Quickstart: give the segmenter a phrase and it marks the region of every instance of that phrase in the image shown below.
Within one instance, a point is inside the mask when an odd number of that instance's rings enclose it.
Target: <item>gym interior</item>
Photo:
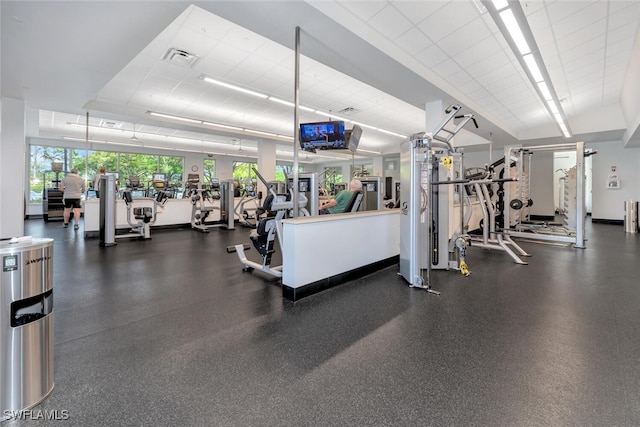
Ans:
[[[595,2],[442,1],[334,2],[1,2],[2,61],[0,251],[3,261],[0,301],[0,418],[5,426],[66,425],[640,425],[640,290],[637,277],[640,138],[640,3],[599,0]],[[75,170],[84,182],[79,218],[65,209],[65,179]],[[507,15],[519,26],[521,38],[514,37]],[[319,214],[339,201],[338,213]]]

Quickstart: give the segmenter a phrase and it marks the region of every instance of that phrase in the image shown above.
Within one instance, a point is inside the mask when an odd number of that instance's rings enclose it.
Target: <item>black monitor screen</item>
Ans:
[[[300,124],[300,142],[302,150],[311,150],[343,149],[347,148],[344,125],[344,121],[332,121],[328,122],[321,122]]]

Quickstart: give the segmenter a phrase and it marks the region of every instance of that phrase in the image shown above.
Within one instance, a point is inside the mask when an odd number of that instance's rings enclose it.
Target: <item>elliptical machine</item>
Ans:
[[[282,266],[271,267],[272,256],[275,251],[275,240],[277,236],[281,249],[283,244],[282,235],[282,220],[294,207],[294,193],[293,188],[288,188],[288,194],[277,194],[254,167],[254,172],[268,189],[269,193],[265,199],[262,207],[256,211],[256,217],[266,212],[267,216],[259,221],[256,228],[251,231],[250,238],[253,245],[262,257],[262,264],[247,259],[245,251],[251,248],[246,244],[238,244],[227,247],[227,253],[237,253],[243,267],[243,271],[248,272],[257,269],[278,278],[282,278]],[[298,202],[300,216],[311,216],[306,208],[308,200],[304,193],[299,193]]]
[[[151,206],[134,207],[134,200],[131,191],[123,191],[123,198],[127,207],[127,221],[131,228],[131,233],[120,235],[116,235],[115,238],[130,238],[151,239],[150,232],[150,226],[155,223],[157,216],[157,208],[162,207],[166,204],[168,197],[165,192],[161,191],[157,193],[155,198],[144,197],[135,199],[135,201],[151,201]]]
[[[256,192],[254,189],[254,185],[246,185],[242,193],[242,197],[239,202],[235,206],[234,213],[239,219],[240,224],[249,228],[256,228],[260,215],[264,213],[263,209],[259,207],[259,204],[262,199],[262,192]]]

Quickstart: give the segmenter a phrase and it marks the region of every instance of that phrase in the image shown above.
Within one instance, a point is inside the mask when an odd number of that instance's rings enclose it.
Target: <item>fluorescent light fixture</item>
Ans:
[[[147,111],[148,114],[154,116],[172,119],[191,123],[196,123],[200,124],[203,122],[200,120],[194,119],[177,116],[171,115],[170,114],[160,113],[152,111]]]
[[[396,136],[403,138],[407,138],[407,136],[393,132],[385,130],[385,129],[380,128],[376,129],[380,132],[391,135]]]
[[[267,99],[274,102],[282,104],[287,106],[294,107],[295,107],[295,104],[291,102],[284,100],[271,96],[270,95]]]
[[[91,139],[87,140],[84,138],[80,138],[63,136],[62,139],[67,140],[85,142],[102,143],[107,142],[102,140],[97,140]]]
[[[542,75],[535,59],[532,54],[528,54],[523,56],[523,58],[535,82],[541,82],[545,80]]]
[[[320,110],[316,110],[315,113],[319,115],[327,117],[335,120],[339,120],[347,122],[351,122],[351,120],[346,118],[341,117],[334,114],[325,112]]]
[[[287,135],[283,135],[279,134],[276,136],[290,141],[293,141],[293,137]]]
[[[204,122],[203,120],[202,124],[210,126],[217,127],[225,129],[241,131],[243,130],[243,128],[232,126],[226,125],[210,122]]]
[[[201,76],[202,80],[209,83],[230,89],[243,93],[258,97],[263,99],[267,99],[268,97],[267,95],[251,90],[247,89],[214,79],[210,77],[206,76]]]
[[[530,48],[525,38],[519,25],[515,18],[511,9],[507,9],[501,12],[500,11],[500,16],[512,39],[516,45],[521,55],[524,55],[531,52]]]
[[[316,109],[315,109],[308,107],[300,105],[299,108],[301,110],[311,112],[313,113],[316,112]]]
[[[558,114],[559,112],[559,110],[556,104],[553,100],[546,100],[547,104],[553,115],[554,114]]]
[[[545,101],[553,100],[553,98],[547,85],[545,82],[538,82],[537,84],[542,94]]]
[[[500,10],[505,8],[508,7],[508,1],[506,0],[492,0],[492,2],[497,11],[501,11]]]
[[[261,135],[263,135],[277,137],[277,134],[273,133],[255,130],[245,128],[244,131]]]
[[[559,125],[564,125],[564,121],[562,117],[559,113],[555,113],[557,114],[554,114],[554,118]]]
[[[362,152],[374,154],[379,155],[382,153],[380,152],[379,152],[363,149],[359,148],[358,147],[357,152]]]
[[[369,125],[360,122],[354,121],[352,121],[353,124],[361,126],[361,127],[370,129],[375,130],[379,130],[379,128]]]

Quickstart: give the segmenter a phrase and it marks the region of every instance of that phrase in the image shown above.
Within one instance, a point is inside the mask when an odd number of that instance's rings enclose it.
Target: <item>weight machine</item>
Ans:
[[[460,150],[454,149],[450,141],[466,124],[469,120],[475,121],[473,114],[457,115],[461,107],[457,105],[452,105],[444,111],[446,115],[432,134],[422,133],[414,135],[407,141],[401,144],[400,162],[401,166],[401,184],[402,188],[400,206],[401,210],[400,273],[410,286],[425,289],[430,293],[440,294],[431,289],[430,277],[432,268],[442,269],[457,268],[465,275],[469,273],[465,258],[467,244],[469,237],[465,234],[464,221],[463,184],[468,183],[464,178],[463,156]],[[453,206],[454,192],[458,195],[460,209],[459,228],[453,226]],[[462,119],[452,130],[444,127],[455,119]],[[426,274],[421,273],[424,267]]]
[[[258,171],[254,168],[253,170],[268,190],[268,194],[261,209],[266,212],[267,216],[259,221],[256,228],[250,232],[250,240],[263,259],[261,264],[247,259],[245,251],[250,249],[250,245],[238,244],[226,248],[228,253],[237,253],[238,257],[243,265],[243,271],[247,272],[257,269],[278,278],[282,278],[282,266],[271,267],[272,256],[275,251],[275,242],[276,236],[281,248],[283,244],[282,237],[282,220],[294,209],[294,192],[291,185],[288,190],[288,194],[277,194],[273,187],[268,184]],[[298,207],[300,216],[311,216],[306,208],[308,200],[303,191],[298,194]]]
[[[242,193],[241,198],[235,206],[234,213],[239,219],[240,224],[247,227],[255,228],[257,224],[259,215],[258,210],[260,201],[262,198],[262,191],[256,193],[253,185],[246,185]],[[248,203],[250,206],[245,207]]]
[[[233,209],[234,205],[234,180],[220,181],[216,179],[212,179],[212,183],[207,186],[203,185],[199,180],[195,184],[192,179],[188,184],[188,192],[184,193],[190,197],[192,206],[191,223],[192,229],[207,233],[210,228],[219,227],[225,228],[230,230],[235,228],[235,221]],[[209,216],[215,211],[219,211],[219,219],[215,220],[209,220]]]
[[[151,239],[150,232],[150,228],[156,221],[158,207],[164,207],[167,201],[168,197],[165,192],[158,192],[155,198],[145,197],[134,199],[131,191],[125,191],[122,193],[127,209],[127,223],[132,227],[129,234],[115,235],[115,239],[122,238],[130,238]],[[146,206],[135,207],[136,202],[138,204],[145,204]]]
[[[505,178],[518,177],[517,185],[511,186],[507,184],[504,188],[504,199],[510,203],[504,206],[504,220],[505,234],[514,237],[521,237],[529,239],[573,244],[576,248],[586,248],[585,225],[586,214],[585,197],[585,157],[597,153],[593,152],[584,153],[584,142],[576,142],[557,145],[550,145],[519,147],[505,147],[505,159],[515,163],[515,168],[505,167]],[[572,151],[576,151],[576,165],[571,170],[564,182],[564,197],[566,202],[562,208],[563,223],[551,223],[531,221],[529,208],[534,204],[529,195],[531,156],[537,152],[550,151]]]

